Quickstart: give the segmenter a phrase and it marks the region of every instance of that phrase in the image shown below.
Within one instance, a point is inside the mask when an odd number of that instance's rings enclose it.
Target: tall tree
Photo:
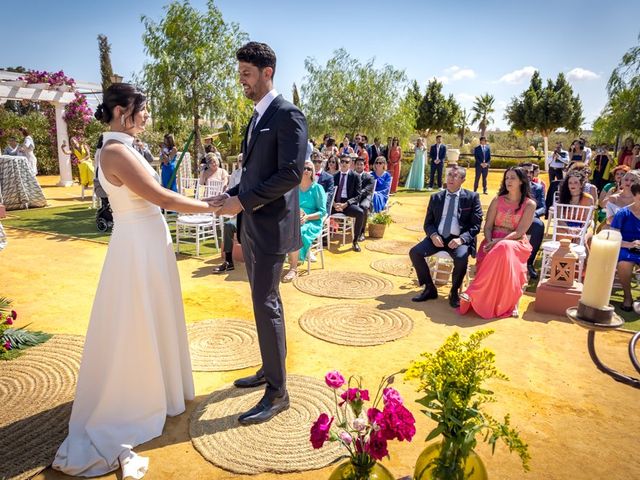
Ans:
[[[293,83],[292,94],[293,104],[297,106],[299,108],[301,104],[300,97],[296,83],[295,82]]]
[[[190,117],[195,135],[195,153],[202,153],[200,126],[201,120],[207,117],[221,123],[225,120],[230,122],[234,114],[240,89],[237,79],[235,53],[240,46],[247,41],[247,35],[241,31],[236,23],[226,23],[213,0],[207,0],[206,10],[202,12],[192,7],[188,1],[174,1],[165,7],[165,17],[157,22],[144,15],[141,19],[144,25],[143,42],[149,61],[143,66],[143,82],[149,94],[151,106],[159,127],[168,131],[180,124],[183,118]]]
[[[428,82],[425,94],[419,103],[417,117],[417,129],[423,133],[426,138],[433,132],[454,132],[456,129],[455,124],[460,112],[461,108],[452,95],[447,98],[442,92],[443,84],[435,79]]]
[[[385,133],[390,133],[396,124],[396,115],[402,103],[402,93],[405,82],[405,73],[387,65],[377,69],[372,58],[364,64],[353,58],[343,49],[338,49],[324,66],[317,64],[313,58],[306,58],[305,63],[307,74],[301,87],[303,108],[307,116],[311,135],[320,135],[325,132],[338,130],[340,134],[347,132],[364,132],[369,136],[381,136]]]
[[[505,117],[513,130],[522,131],[535,131],[540,133],[544,140],[545,164],[548,169],[548,136],[560,128],[573,132],[578,132],[583,121],[582,104],[579,96],[574,95],[572,87],[567,81],[563,73],[560,73],[554,83],[551,79],[547,80],[547,84],[543,89],[540,74],[536,71],[532,77],[529,88],[518,97],[514,97],[507,108]]]
[[[113,70],[110,57],[111,46],[108,42],[107,36],[103,34],[99,34],[97,37],[99,48],[100,66],[102,89],[104,93],[112,82]]]
[[[478,123],[481,136],[486,136],[486,132],[488,125],[494,121],[490,114],[495,112],[494,104],[495,100],[494,96],[487,93],[480,96],[476,96],[474,102],[472,109],[473,116],[470,123]]]
[[[470,130],[470,124],[474,123],[471,119],[471,113],[467,113],[466,109],[462,109],[459,113],[458,117],[456,118],[455,125],[460,141],[459,147],[463,147],[464,143],[464,137]]]

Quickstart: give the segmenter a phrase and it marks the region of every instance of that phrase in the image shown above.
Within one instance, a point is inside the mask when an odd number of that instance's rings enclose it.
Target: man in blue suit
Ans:
[[[480,177],[482,177],[483,189],[483,194],[487,194],[487,178],[491,156],[490,148],[487,144],[486,137],[480,137],[480,144],[474,149],[475,165],[475,169],[474,192],[476,192],[478,188]]]
[[[531,194],[536,203],[536,209],[532,223],[527,233],[530,237],[530,243],[532,247],[532,251],[527,263],[528,274],[531,279],[538,279],[538,274],[535,270],[534,263],[542,242],[544,235],[545,226],[541,219],[546,210],[544,185],[533,182],[534,165],[529,162],[523,162],[518,166],[527,172],[530,183]]]
[[[438,189],[442,187],[442,183],[443,167],[447,151],[446,145],[442,144],[442,139],[441,135],[436,135],[436,144],[432,145],[429,152],[429,157],[431,161],[429,189],[433,189],[434,183],[434,176],[437,180]]]
[[[320,153],[316,148],[311,155],[311,160],[314,165],[315,174],[317,183],[321,185],[327,195],[327,212],[329,212],[332,204],[335,189],[334,178],[331,174],[327,173],[324,169],[327,162],[321,158]]]

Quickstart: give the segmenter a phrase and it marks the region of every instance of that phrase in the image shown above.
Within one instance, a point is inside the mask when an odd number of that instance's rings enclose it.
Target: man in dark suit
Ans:
[[[446,145],[442,144],[442,139],[441,135],[436,135],[436,143],[430,147],[429,156],[431,161],[430,170],[430,176],[429,189],[433,189],[434,185],[434,179],[437,180],[438,189],[442,187],[443,166],[446,158],[447,150]]]
[[[373,168],[376,157],[377,158],[380,156],[384,156],[384,152],[383,147],[380,143],[380,139],[377,137],[374,138],[374,143],[369,146],[369,150],[368,152],[369,156],[369,160],[370,170],[373,171]]]
[[[527,173],[530,183],[531,194],[536,203],[536,209],[532,223],[527,232],[530,238],[530,242],[532,251],[527,263],[528,274],[531,279],[537,279],[539,276],[534,267],[535,260],[543,240],[544,234],[545,226],[541,218],[546,212],[545,194],[544,187],[541,183],[537,183],[533,181],[534,175],[534,167],[532,163],[528,162],[524,162],[519,165]]]
[[[279,290],[279,284],[286,254],[301,248],[300,224],[298,187],[301,179],[307,148],[307,126],[305,117],[298,108],[279,95],[273,87],[273,77],[276,66],[276,56],[272,49],[264,43],[250,42],[237,51],[238,71],[245,96],[254,102],[255,109],[246,131],[242,146],[244,164],[240,184],[223,195],[208,200],[218,208],[217,214],[238,214],[238,227],[250,286],[262,360],[262,366],[255,375],[236,380],[233,385],[242,389],[266,384],[265,394],[256,406],[238,417],[239,423],[243,425],[264,422],[289,407],[285,368],[286,346],[284,312]]]
[[[483,194],[487,194],[487,178],[491,157],[491,153],[490,148],[487,144],[486,137],[480,137],[480,145],[474,148],[475,165],[475,169],[474,192],[476,192],[478,188],[480,178],[482,176]]]
[[[347,154],[340,155],[340,171],[334,175],[334,184],[337,185],[335,195],[333,206],[331,213],[341,213],[347,216],[355,219],[353,242],[352,247],[354,251],[359,252],[361,251],[358,241],[359,234],[363,229],[365,219],[364,212],[360,206],[361,186],[361,178],[351,168],[352,158]]]
[[[333,176],[324,170],[326,163],[322,158],[318,150],[315,148],[311,156],[311,160],[314,165],[315,174],[317,183],[321,185],[327,195],[327,212],[329,212],[332,204],[335,188]]]
[[[364,212],[365,223],[363,222],[362,230],[358,236],[358,241],[364,241],[365,237],[366,220],[368,217],[371,206],[374,191],[376,183],[376,181],[370,173],[364,171],[365,165],[365,161],[363,157],[358,157],[355,162],[355,172],[361,177],[361,193],[359,203],[360,206]]]
[[[447,170],[446,189],[431,196],[425,219],[424,228],[427,237],[411,249],[409,254],[413,265],[416,271],[420,286],[424,285],[424,291],[411,299],[416,302],[420,302],[438,298],[438,293],[433,281],[425,258],[439,251],[445,251],[451,255],[454,265],[452,276],[452,285],[449,297],[449,304],[454,308],[459,307],[459,291],[466,274],[469,255],[475,255],[476,247],[476,237],[480,230],[483,216],[479,195],[474,192],[460,188],[466,179],[466,169],[462,167],[453,167]]]

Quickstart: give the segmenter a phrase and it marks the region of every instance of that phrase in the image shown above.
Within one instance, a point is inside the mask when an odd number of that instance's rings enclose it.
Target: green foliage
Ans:
[[[301,105],[300,97],[297,86],[294,81],[292,89],[292,96],[293,104],[298,107],[302,106]]]
[[[353,58],[343,49],[338,49],[323,67],[312,58],[306,58],[305,63],[307,74],[301,87],[303,109],[307,117],[311,136],[320,136],[326,132],[338,130],[340,136],[345,132],[365,132],[371,138],[385,135],[390,132],[399,137],[406,137],[412,130],[410,112],[407,112],[407,101],[401,96],[405,82],[405,73],[387,65],[377,69],[372,58],[364,64]]]
[[[202,13],[185,0],[172,2],[165,7],[166,16],[157,23],[146,16],[141,16],[144,27],[143,42],[150,61],[144,65],[142,81],[149,95],[149,101],[156,129],[174,133],[183,125],[183,120],[188,116],[196,132],[195,144],[198,152],[202,151],[200,124],[203,117],[232,125],[232,130],[240,128],[235,123],[244,123],[248,118],[238,119],[237,109],[241,92],[237,79],[235,53],[248,38],[236,23],[226,23],[213,0],[208,0],[206,10]]]
[[[6,146],[9,136],[15,136],[20,143],[23,140],[18,128],[22,126],[27,128],[34,140],[35,145],[35,149],[34,153],[38,160],[38,170],[40,174],[54,174],[58,173],[59,169],[57,154],[52,148],[49,130],[50,126],[48,118],[38,110],[31,111],[25,115],[9,110],[0,105],[0,124],[5,133],[0,140],[2,143],[2,149]]]
[[[111,46],[108,42],[106,35],[100,34],[97,37],[99,48],[100,67],[101,77],[101,81],[103,92],[110,86],[112,82],[113,70],[110,57]]]
[[[390,225],[393,221],[391,215],[387,212],[379,212],[375,214],[374,214],[369,221],[370,222],[368,223]]]
[[[7,329],[0,340],[3,344],[6,340],[11,341],[12,349],[22,349],[42,343],[50,339],[52,335],[39,331],[34,332],[25,330],[28,325],[23,327],[15,329]]]
[[[481,136],[485,136],[488,125],[494,121],[490,114],[495,112],[494,104],[495,100],[494,96],[487,93],[475,98],[473,108],[472,106],[473,117],[470,123],[478,123]]]
[[[502,439],[511,451],[515,451],[519,454],[524,469],[528,470],[529,454],[527,444],[523,442],[517,431],[510,426],[510,420],[508,414],[502,423],[495,420],[481,410],[483,404],[496,401],[494,392],[485,387],[485,382],[494,378],[508,380],[495,366],[495,354],[486,348],[481,348],[481,342],[494,332],[490,330],[474,332],[467,341],[462,341],[457,332],[448,337],[443,345],[434,353],[422,353],[423,359],[413,362],[406,374],[406,378],[418,380],[419,384],[418,390],[426,395],[416,401],[424,407],[423,413],[436,422],[437,426],[427,435],[427,441],[443,435],[443,445],[440,455],[435,461],[433,478],[441,480],[463,480],[465,460],[477,444],[476,436],[485,432],[484,440],[494,447],[498,439]]]
[[[461,109],[451,93],[447,99],[442,92],[443,83],[433,79],[428,83],[425,94],[419,102],[416,125],[418,130],[422,132],[427,136],[432,132],[456,132],[456,120],[461,113]]]

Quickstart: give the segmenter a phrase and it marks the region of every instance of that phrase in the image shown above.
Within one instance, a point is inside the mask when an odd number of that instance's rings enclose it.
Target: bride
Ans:
[[[95,113],[96,119],[109,124],[111,131],[104,133],[95,156],[98,177],[110,200],[115,226],[110,241],[92,310],[67,437],[59,448],[52,467],[70,475],[98,476],[122,467],[123,477],[142,478],[148,469],[148,459],[134,454],[133,447],[161,435],[167,415],[173,416],[185,412],[185,400],[195,398],[179,277],[171,237],[160,208],[188,213],[212,212],[213,208],[203,202],[186,198],[160,186],[158,176],[149,164],[133,147],[134,136],[144,131],[148,116],[145,96],[132,85],[119,83],[109,87]]]

